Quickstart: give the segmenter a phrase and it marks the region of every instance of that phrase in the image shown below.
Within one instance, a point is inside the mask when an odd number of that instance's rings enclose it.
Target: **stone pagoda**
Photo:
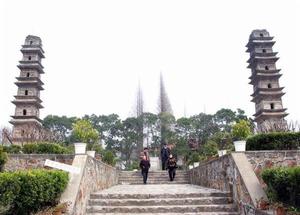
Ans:
[[[251,69],[250,83],[253,87],[252,102],[255,102],[255,109],[256,113],[254,115],[259,131],[264,132],[274,130],[281,130],[285,128],[287,124],[283,117],[288,115],[285,108],[283,108],[281,97],[286,93],[283,93],[283,87],[280,87],[279,82],[279,78],[281,77],[280,70],[276,68],[276,63],[279,58],[276,56],[278,52],[273,52],[273,46],[275,43],[267,30],[253,30],[250,36],[248,44],[246,46],[247,50],[250,54],[250,59],[246,62],[250,63],[247,67]]]
[[[43,83],[39,77],[44,73],[42,64],[41,63],[42,58],[44,58],[44,52],[42,48],[42,42],[40,38],[36,36],[30,35],[26,37],[25,42],[21,49],[23,56],[22,60],[19,63],[18,67],[20,70],[20,74],[15,83],[18,88],[17,94],[12,102],[16,106],[14,115],[11,117],[13,118],[10,122],[13,126],[12,141],[15,143],[21,143],[38,139],[39,132],[42,127],[41,120],[39,117],[39,110],[44,107],[41,104],[42,102],[40,98],[40,91],[43,90]]]

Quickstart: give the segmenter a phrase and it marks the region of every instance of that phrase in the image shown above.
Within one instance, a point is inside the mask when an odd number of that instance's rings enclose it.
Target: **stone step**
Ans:
[[[107,193],[94,193],[90,195],[90,199],[164,199],[168,198],[172,199],[179,198],[191,198],[210,197],[230,197],[230,193],[224,192],[203,192],[201,193],[172,193],[152,194],[133,194],[127,193],[121,194],[115,193],[111,194]]]
[[[151,181],[169,181],[169,177],[161,178],[154,178],[150,177],[146,180]],[[118,180],[121,181],[138,181],[144,179],[141,177],[136,177],[136,178],[120,179]],[[190,181],[186,178],[178,178],[176,176],[174,180],[179,181],[188,181],[186,182]]]
[[[199,212],[191,213],[193,212],[186,213],[188,212],[180,213],[146,213],[137,213],[135,214],[144,215],[240,215],[240,213],[236,212],[232,211],[234,212]],[[134,213],[106,213],[90,212],[88,213],[87,211],[86,215],[131,215]]]
[[[227,204],[232,203],[232,199],[228,197],[201,197],[197,198],[186,198],[182,199],[178,198],[156,199],[158,198],[150,199],[93,199],[88,202],[89,206],[133,206],[133,205],[137,206],[166,205],[201,205],[216,204]]]
[[[134,175],[140,175],[141,173],[141,171],[135,171],[137,172],[126,173],[122,172],[118,173],[121,175],[126,175],[124,176],[129,175],[127,176]],[[149,174],[154,175],[168,175],[168,171],[167,171],[160,173],[152,172],[148,172]],[[181,175],[188,175],[190,174],[176,171],[176,174]]]
[[[142,177],[142,174],[140,173],[141,174],[125,176],[124,175],[120,175],[119,178],[125,178],[123,179],[130,178],[138,178]],[[150,175],[152,174],[150,173],[148,174],[148,178],[169,178],[169,174],[158,176],[154,175]],[[186,175],[180,175],[176,174],[176,177],[179,178],[190,178]]]
[[[87,208],[87,212],[90,213],[96,213],[94,212],[101,213],[176,213],[180,212],[184,213],[189,212],[187,213],[193,212],[191,213],[204,212],[234,212],[236,211],[236,207],[234,205],[230,204],[221,204],[217,205],[179,205],[165,206],[167,205],[161,206],[145,206],[141,207],[137,206],[88,206]]]

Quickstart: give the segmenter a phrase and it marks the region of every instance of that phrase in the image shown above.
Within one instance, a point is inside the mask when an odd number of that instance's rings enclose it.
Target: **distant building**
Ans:
[[[281,77],[280,70],[276,68],[276,63],[279,58],[276,56],[278,52],[273,52],[273,46],[275,43],[267,30],[254,30],[250,35],[248,44],[246,46],[247,50],[250,54],[250,59],[246,62],[250,63],[247,67],[251,69],[250,83],[253,87],[252,102],[255,102],[255,110],[254,119],[258,126],[258,130],[264,132],[274,130],[283,130],[287,124],[284,118],[288,115],[282,103],[282,97],[285,93],[282,92],[283,88],[279,84],[279,78]]]
[[[44,58],[44,52],[42,48],[42,42],[40,38],[36,36],[30,35],[26,37],[25,42],[21,49],[23,56],[22,60],[19,63],[18,67],[20,70],[20,74],[15,83],[18,88],[17,94],[14,101],[11,102],[16,105],[15,112],[10,123],[13,125],[12,140],[15,143],[21,143],[29,141],[33,141],[38,138],[40,131],[42,128],[42,121],[39,117],[40,113],[40,109],[44,107],[41,104],[42,102],[40,98],[40,91],[43,90],[43,83],[40,78],[42,73],[44,73],[42,64],[41,63],[42,58]]]

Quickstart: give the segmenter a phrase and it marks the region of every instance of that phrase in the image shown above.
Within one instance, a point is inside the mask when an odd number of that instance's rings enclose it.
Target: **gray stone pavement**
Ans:
[[[141,184],[143,185],[117,185],[107,189],[93,193],[96,194],[155,194],[183,194],[202,193],[223,193],[222,191],[214,189],[202,187],[200,186],[188,184],[145,184],[147,185]]]

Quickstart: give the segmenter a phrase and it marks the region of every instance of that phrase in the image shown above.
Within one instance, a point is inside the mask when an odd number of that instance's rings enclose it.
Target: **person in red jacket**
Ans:
[[[150,161],[148,160],[147,159],[146,155],[144,155],[142,160],[140,162],[140,166],[143,178],[143,183],[145,184],[147,183],[148,173],[150,166]]]

